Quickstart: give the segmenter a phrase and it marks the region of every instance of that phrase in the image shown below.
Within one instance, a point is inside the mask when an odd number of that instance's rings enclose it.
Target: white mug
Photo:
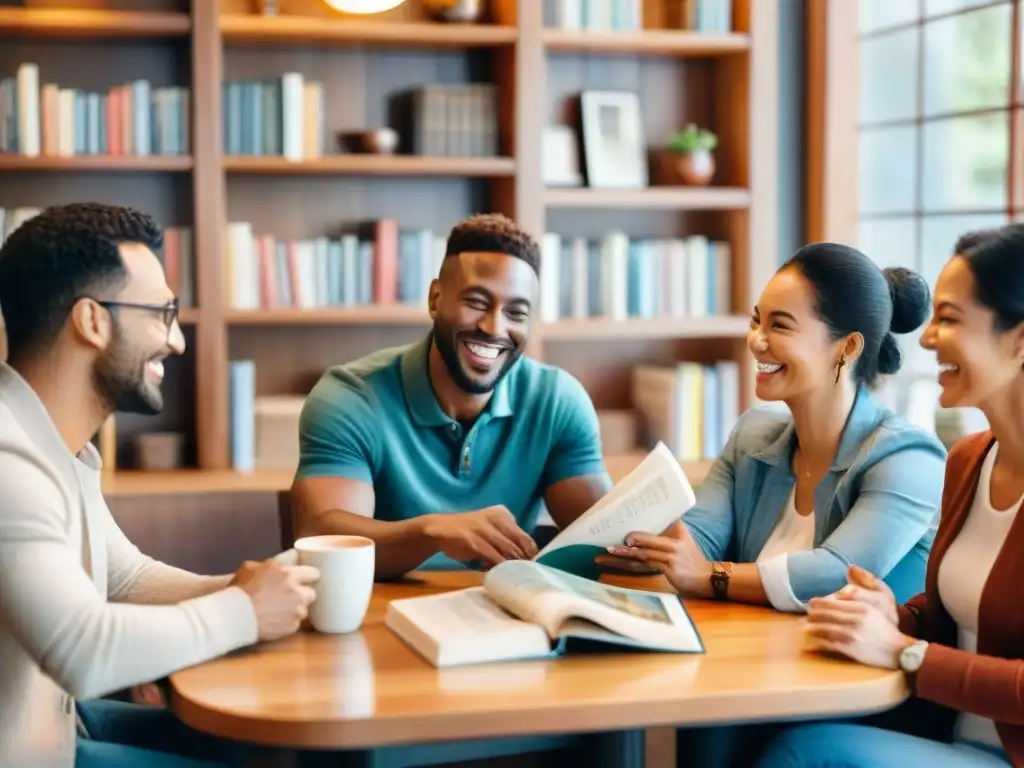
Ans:
[[[313,586],[316,596],[309,608],[309,618],[313,628],[322,633],[341,634],[356,631],[362,624],[367,611],[374,583],[375,563],[375,542],[367,537],[340,535],[324,535],[301,538],[295,542],[299,564],[315,566],[321,574]]]

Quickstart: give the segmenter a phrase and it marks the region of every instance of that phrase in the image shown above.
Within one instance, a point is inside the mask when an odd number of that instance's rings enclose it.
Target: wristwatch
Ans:
[[[729,581],[732,571],[732,564],[726,562],[716,561],[712,563],[712,572],[710,577],[710,581],[713,595],[715,599],[722,600],[727,599]]]
[[[904,648],[899,654],[898,661],[900,669],[907,675],[912,686],[914,679],[917,672],[923,664],[928,646],[928,642],[923,640],[917,640]]]

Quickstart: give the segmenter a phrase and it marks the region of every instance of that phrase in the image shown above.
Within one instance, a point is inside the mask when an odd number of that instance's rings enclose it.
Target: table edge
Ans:
[[[484,738],[504,738],[537,735],[568,735],[597,731],[734,724],[748,722],[767,722],[873,714],[900,705],[909,695],[904,676],[897,670],[870,680],[816,688],[797,688],[768,696],[754,692],[735,692],[667,701],[663,699],[610,704],[606,702],[545,705],[530,709],[497,710],[374,716],[359,719],[341,718],[295,721],[256,717],[203,706],[181,694],[171,677],[171,707],[182,722],[194,728],[216,736],[268,747],[303,748],[359,749]]]

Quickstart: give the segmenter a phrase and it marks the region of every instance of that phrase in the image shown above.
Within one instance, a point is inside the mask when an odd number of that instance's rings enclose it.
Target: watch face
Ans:
[[[925,650],[927,646],[926,643],[919,642],[911,645],[904,649],[900,655],[900,665],[905,671],[914,672],[918,670],[923,662]]]

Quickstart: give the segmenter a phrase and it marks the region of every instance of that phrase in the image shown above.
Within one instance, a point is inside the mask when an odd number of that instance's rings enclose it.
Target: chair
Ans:
[[[549,753],[571,750],[576,762],[595,768],[643,768],[645,760],[645,732],[641,730],[616,732],[504,738],[438,742],[329,753],[305,752],[299,756],[298,766],[302,768],[336,767],[355,768],[409,768],[441,765],[537,753]],[[287,550],[294,546],[295,536],[290,490],[278,492],[278,506],[281,548]]]

